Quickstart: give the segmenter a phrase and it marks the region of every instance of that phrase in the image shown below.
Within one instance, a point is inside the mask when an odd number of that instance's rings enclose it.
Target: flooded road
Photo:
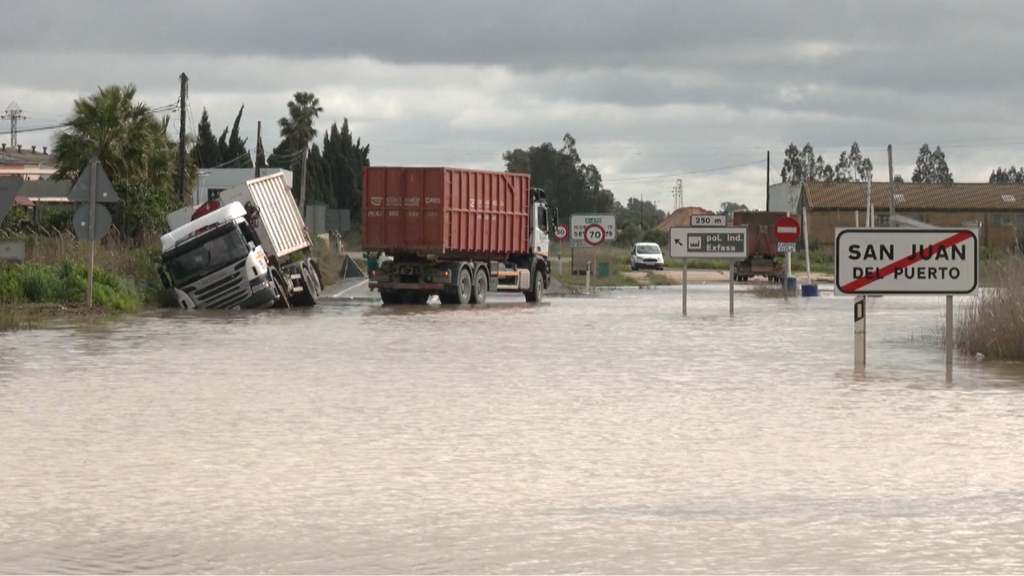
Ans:
[[[869,298],[867,375],[852,376],[852,300],[831,297],[766,300],[738,293],[734,318],[729,318],[727,286],[690,286],[688,318],[681,318],[679,288],[611,292],[598,298],[552,298],[534,307],[517,298],[494,298],[483,308],[382,308],[358,303],[326,302],[312,310],[198,314],[167,312],[78,327],[0,335],[0,572],[369,573],[803,573],[1016,572],[1024,571],[1024,370],[969,361],[956,366],[952,383],[945,383],[942,349],[925,340],[941,327],[942,298]]]

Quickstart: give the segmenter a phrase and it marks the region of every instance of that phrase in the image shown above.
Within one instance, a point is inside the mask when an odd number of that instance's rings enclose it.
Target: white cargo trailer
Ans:
[[[251,180],[222,192],[219,201],[211,201],[196,210],[191,221],[170,231],[161,238],[162,258],[161,276],[166,287],[173,288],[182,309],[207,308],[225,309],[304,306],[315,306],[323,286],[318,262],[312,255],[312,242],[291,190],[280,172]]]

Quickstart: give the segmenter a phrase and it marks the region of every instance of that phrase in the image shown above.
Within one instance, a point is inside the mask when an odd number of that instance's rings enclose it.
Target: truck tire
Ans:
[[[469,268],[463,267],[459,272],[456,286],[457,290],[458,304],[469,304],[472,299],[473,289],[473,283]]]
[[[472,296],[470,303],[473,304],[483,304],[486,302],[489,285],[489,276],[487,270],[481,266],[475,271]]]
[[[304,262],[300,265],[301,285],[302,291],[296,299],[296,303],[300,305],[310,307],[314,306],[318,303],[319,291],[319,283],[311,266]]]
[[[451,305],[458,304],[459,302],[458,296],[454,294],[442,293],[438,294],[439,300],[442,305]]]
[[[383,290],[379,292],[380,297],[384,306],[388,306],[402,303],[401,302],[401,294],[395,291],[389,290]]]
[[[274,308],[291,308],[291,303],[285,288],[285,284],[279,272],[276,269],[271,272],[271,276],[274,284],[274,288],[278,294],[278,298],[273,305]]]
[[[525,293],[526,301],[532,303],[538,303],[542,302],[545,282],[544,273],[539,268],[535,268],[533,272],[531,280],[533,288]]]

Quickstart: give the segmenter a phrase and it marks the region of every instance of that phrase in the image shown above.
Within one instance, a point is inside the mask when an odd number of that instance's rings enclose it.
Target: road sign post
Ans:
[[[734,315],[734,265],[736,261],[745,259],[747,255],[747,227],[709,226],[690,226],[688,227],[674,227],[670,229],[669,248],[669,257],[682,259],[684,263],[683,274],[683,315],[686,316],[687,280],[687,259],[729,259],[730,305],[730,316]]]
[[[584,214],[571,216],[569,235],[571,248],[596,248],[601,246],[606,242],[616,240],[616,229],[615,218],[613,214]]]
[[[778,219],[773,226],[773,232],[778,243],[777,250],[785,254],[785,272],[782,285],[783,294],[785,299],[788,300],[789,288],[788,284],[790,275],[791,265],[791,254],[796,251],[796,243],[801,232],[799,220],[791,217],[788,212],[786,216]]]
[[[835,294],[855,295],[855,368],[862,369],[865,363],[865,295],[944,295],[946,302],[945,349],[947,378],[951,377],[953,358],[953,295],[973,295],[978,289],[979,248],[976,229],[968,228],[837,228],[835,232]]]
[[[85,203],[77,209],[73,217],[76,235],[89,243],[86,302],[88,308],[92,308],[94,263],[95,257],[95,243],[107,234],[111,225],[111,214],[100,202],[116,202],[118,197],[110,180],[99,161],[98,156],[93,156],[81,173],[68,194],[68,199]]]
[[[555,227],[553,235],[558,244],[558,270],[559,276],[561,279],[562,271],[562,260],[563,242],[569,237],[569,231],[567,226],[563,224],[559,224]]]

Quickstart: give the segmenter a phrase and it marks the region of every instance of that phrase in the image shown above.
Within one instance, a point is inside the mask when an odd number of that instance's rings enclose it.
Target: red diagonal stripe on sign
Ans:
[[[841,286],[840,291],[845,292],[856,291],[893,273],[897,270],[905,268],[919,261],[920,259],[919,254],[915,253],[902,259],[888,265],[876,272],[873,276],[860,278]],[[966,232],[960,232],[948,238],[932,245],[930,252],[933,253],[936,249],[943,248],[949,248],[965,241],[973,237],[973,234]]]

